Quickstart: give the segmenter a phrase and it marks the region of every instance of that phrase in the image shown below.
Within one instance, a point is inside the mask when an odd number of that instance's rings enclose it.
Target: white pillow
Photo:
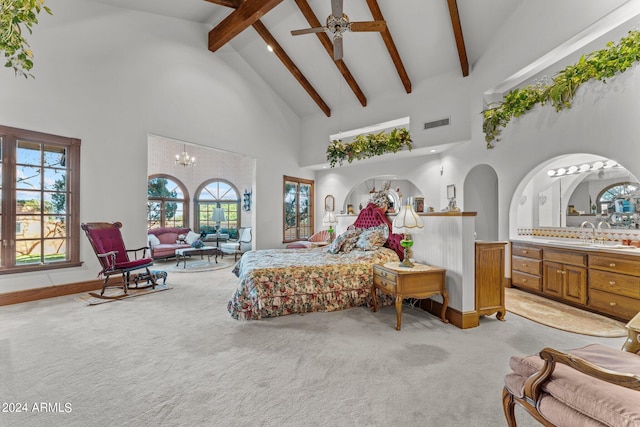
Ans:
[[[192,231],[189,231],[185,238],[186,243],[191,244],[196,240],[200,238],[200,236],[199,234]]]
[[[160,244],[161,243],[159,239],[156,235],[152,234],[148,234],[148,238],[149,246],[152,247]]]

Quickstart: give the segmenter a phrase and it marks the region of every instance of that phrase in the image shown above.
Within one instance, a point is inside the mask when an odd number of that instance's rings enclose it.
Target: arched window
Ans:
[[[220,233],[228,233],[231,238],[237,238],[237,229],[241,226],[240,219],[240,205],[241,201],[240,194],[233,184],[225,180],[219,179],[213,179],[202,184],[197,191],[194,202],[195,208],[195,219],[196,217],[195,231],[200,232],[215,233],[218,224]],[[214,218],[214,210],[217,208],[222,208],[224,215],[224,220],[216,221]]]
[[[623,182],[621,183],[617,183],[603,189],[599,194],[597,198],[598,204],[597,208],[598,208],[600,212],[608,211],[610,213],[614,211],[614,203],[615,199],[619,198],[635,191],[639,189],[639,183]]]
[[[147,221],[147,229],[162,227],[188,227],[188,196],[185,187],[180,181],[173,177],[166,175],[153,175],[149,177],[148,186]]]

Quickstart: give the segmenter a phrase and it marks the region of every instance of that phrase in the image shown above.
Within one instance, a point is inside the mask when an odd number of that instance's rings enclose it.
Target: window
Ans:
[[[240,220],[240,194],[234,185],[227,181],[219,179],[215,179],[206,182],[198,189],[195,200],[196,222],[196,232],[215,233],[218,223],[214,220],[213,216],[215,208],[223,208],[225,221],[220,221],[219,228],[220,233],[230,234],[230,238],[237,238],[238,229],[241,225]]]
[[[283,241],[288,242],[306,239],[314,233],[313,203],[314,197],[314,181],[303,179],[284,176],[283,213],[284,222],[283,227]]]
[[[598,206],[601,212],[606,212],[606,214],[614,212],[614,203],[617,198],[627,195],[637,190],[639,185],[638,183],[626,182],[621,183],[617,183],[603,189],[598,196],[596,200],[598,201]]]
[[[175,178],[165,175],[152,175],[148,182],[147,223],[147,229],[162,227],[188,227],[188,200],[184,185]]]
[[[0,184],[1,197],[0,214],[2,244],[0,248],[0,274],[68,267],[80,265],[79,188],[80,153],[80,140],[13,128],[0,126],[0,165],[2,169]]]

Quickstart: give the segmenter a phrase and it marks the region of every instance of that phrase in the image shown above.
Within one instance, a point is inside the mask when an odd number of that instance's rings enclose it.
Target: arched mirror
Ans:
[[[566,227],[579,227],[584,221],[597,222],[604,221],[613,227],[636,228],[640,220],[636,210],[640,210],[640,197],[638,180],[622,165],[613,160],[594,155],[582,154],[574,154],[555,159],[547,164],[531,177],[522,194],[514,195],[518,201],[517,228]]]

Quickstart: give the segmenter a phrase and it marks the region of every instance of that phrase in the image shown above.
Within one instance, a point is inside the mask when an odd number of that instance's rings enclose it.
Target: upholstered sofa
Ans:
[[[517,403],[545,426],[581,427],[602,426],[640,426],[640,345],[638,341],[639,330],[630,326],[633,321],[628,324],[629,337],[622,350],[618,350],[598,344],[593,344],[577,349],[563,352],[548,348],[543,349],[539,354],[527,357],[519,356],[511,357],[509,363],[512,372],[504,377],[503,404],[505,416],[510,427],[516,427],[515,413],[514,408]],[[640,323],[640,313],[635,320]]]
[[[175,250],[178,249],[190,247],[190,243],[186,241],[182,242],[178,242],[178,236],[190,237],[193,235],[200,237],[197,233],[192,232],[189,228],[165,227],[161,227],[148,230],[148,244],[150,248],[151,257],[154,259],[164,259],[176,256],[175,255]]]

